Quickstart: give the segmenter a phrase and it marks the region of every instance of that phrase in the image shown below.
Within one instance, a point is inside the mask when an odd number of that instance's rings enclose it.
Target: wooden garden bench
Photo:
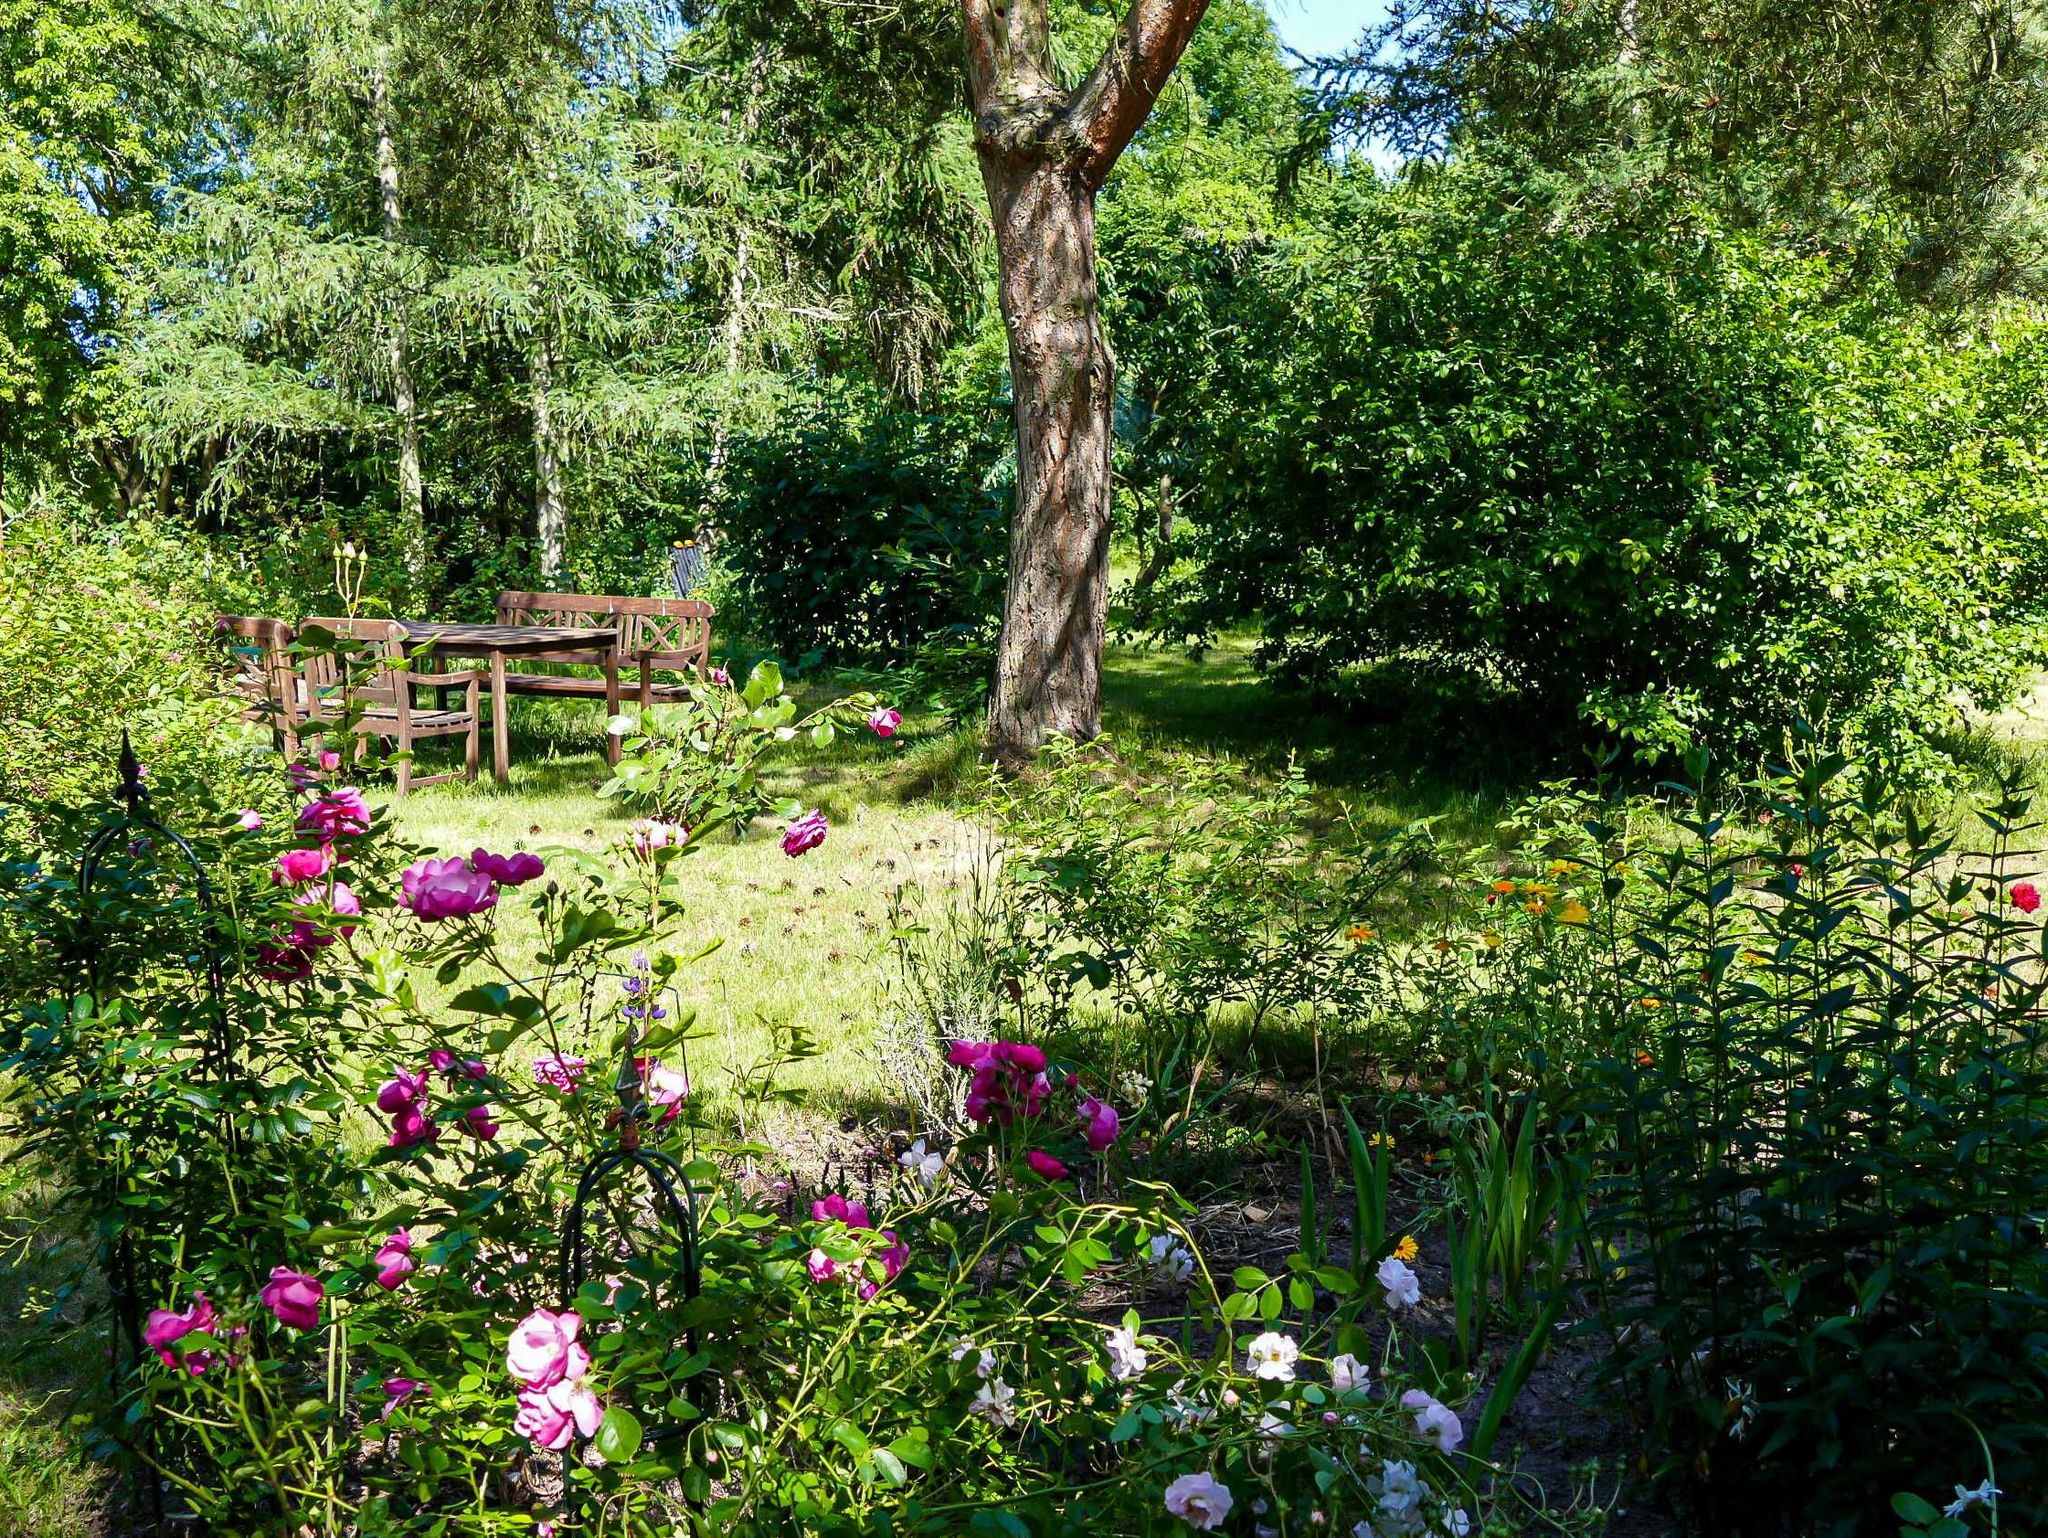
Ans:
[[[321,617],[302,620],[301,631],[316,626],[349,641],[361,642],[360,658],[378,664],[372,672],[345,681],[338,659],[330,653],[312,652],[302,658],[306,716],[299,730],[303,736],[342,722],[350,702],[342,686],[361,709],[352,729],[359,738],[373,736],[393,739],[401,756],[394,767],[397,794],[402,797],[413,787],[455,779],[455,773],[415,776],[409,755],[418,740],[459,735],[464,739],[464,779],[476,780],[479,760],[479,675],[475,673],[426,673],[408,667],[406,626],[388,619]],[[413,701],[415,687],[439,690],[443,708],[423,708]],[[460,709],[445,708],[450,693],[460,693],[465,701]]]
[[[604,626],[619,629],[619,660],[639,671],[637,698],[642,709],[656,702],[690,699],[692,684],[657,682],[656,670],[692,673],[699,684],[707,671],[714,606],[691,599],[504,591],[497,598],[499,624],[561,627]],[[604,678],[554,673],[507,672],[508,692],[551,697],[602,698],[607,692]],[[541,653],[523,661],[587,661],[587,658],[557,658]]]

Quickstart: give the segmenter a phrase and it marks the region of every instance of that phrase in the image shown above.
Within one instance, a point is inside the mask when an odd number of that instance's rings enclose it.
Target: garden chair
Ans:
[[[657,681],[656,670],[689,673],[700,685],[707,670],[715,606],[701,600],[507,591],[498,594],[498,623],[572,627],[601,626],[618,628],[620,660],[639,670],[638,701],[643,709],[656,702],[690,699],[693,683]],[[508,672],[507,685],[509,692],[562,697],[603,697],[604,680],[587,676]]]
[[[479,674],[414,672],[408,665],[405,629],[398,622],[382,619],[321,617],[302,620],[301,631],[314,626],[362,646],[355,648],[356,660],[377,664],[367,676],[344,677],[343,659],[330,652],[308,653],[303,660],[304,685],[309,703],[308,725],[340,724],[351,702],[360,709],[352,729],[358,739],[374,736],[392,739],[399,755],[395,767],[397,796],[404,797],[414,785],[427,785],[455,779],[455,773],[415,776],[410,756],[416,742],[427,738],[461,736],[464,740],[464,780],[476,781],[479,761]],[[441,708],[422,708],[412,698],[415,687],[441,690]],[[446,708],[450,693],[462,694],[463,708]]]
[[[242,719],[268,725],[287,756],[298,755],[299,737],[309,712],[303,682],[290,651],[296,635],[292,627],[280,619],[256,616],[221,615],[216,619],[216,632],[226,644],[234,670],[236,688],[246,701]]]

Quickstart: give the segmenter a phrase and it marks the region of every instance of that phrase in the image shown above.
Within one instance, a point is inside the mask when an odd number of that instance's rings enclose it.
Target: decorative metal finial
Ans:
[[[121,747],[118,759],[120,778],[119,794],[126,805],[131,817],[138,816],[149,804],[149,792],[144,784],[142,767],[133,749],[129,733],[124,726],[122,733]]]

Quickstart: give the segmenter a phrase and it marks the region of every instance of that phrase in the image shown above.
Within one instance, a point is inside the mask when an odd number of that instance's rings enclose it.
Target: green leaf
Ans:
[[[633,1414],[622,1407],[614,1406],[606,1410],[592,1444],[608,1464],[630,1463],[642,1444],[642,1428]]]
[[[1925,1527],[1939,1520],[1941,1512],[1923,1497],[1911,1492],[1899,1492],[1892,1497],[1891,1504],[1894,1513],[1902,1519]]]

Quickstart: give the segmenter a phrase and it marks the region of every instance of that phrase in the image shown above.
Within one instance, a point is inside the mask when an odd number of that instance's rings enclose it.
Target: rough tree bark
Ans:
[[[1112,493],[1110,452],[1115,362],[1099,318],[1094,200],[1119,155],[1145,120],[1205,11],[1209,0],[1135,0],[1086,80],[1069,92],[1056,84],[1048,0],[963,0],[976,147],[993,216],[1015,405],[1018,471],[1005,608],[989,714],[990,752],[1005,767],[1019,767],[1052,734],[1086,739],[1098,733]]]
[[[415,385],[411,367],[406,309],[402,297],[394,302],[390,324],[389,361],[395,409],[399,424],[399,506],[403,565],[416,593],[424,587],[428,558],[424,512],[421,443]],[[396,247],[404,235],[399,172],[390,115],[387,77],[381,50],[371,73],[371,100],[384,238]]]
[[[544,319],[536,330],[531,365],[531,379],[536,492],[536,533],[540,551],[543,579],[551,590],[558,590],[566,570],[566,505],[563,484],[561,447],[551,413],[550,394],[555,366],[555,348],[548,321]]]

